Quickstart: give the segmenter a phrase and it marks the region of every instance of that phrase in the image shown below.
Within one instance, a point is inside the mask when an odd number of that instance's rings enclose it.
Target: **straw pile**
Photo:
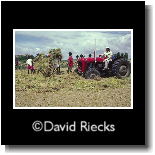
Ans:
[[[56,58],[57,59],[61,60],[62,58],[62,56],[61,49],[57,48],[59,49],[50,49],[48,53],[48,55],[42,54],[42,53],[37,55],[34,60],[34,64],[35,68],[37,71],[38,72],[40,72],[44,75],[42,76],[49,77],[54,74],[55,70],[54,66],[55,62]]]

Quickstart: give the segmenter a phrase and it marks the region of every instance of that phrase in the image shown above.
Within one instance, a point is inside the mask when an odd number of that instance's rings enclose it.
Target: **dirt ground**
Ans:
[[[15,103],[16,107],[131,107],[131,78],[119,79],[113,77],[109,78],[100,78],[93,80],[84,79],[84,78],[74,73],[67,74],[66,68],[62,70],[62,75],[56,75],[50,78],[45,78],[40,74],[30,74],[28,75],[26,70],[16,70],[15,89],[16,89],[15,94],[16,95],[15,99]]]

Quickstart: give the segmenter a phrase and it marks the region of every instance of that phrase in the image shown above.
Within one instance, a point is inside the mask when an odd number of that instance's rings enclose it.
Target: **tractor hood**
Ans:
[[[95,58],[87,57],[89,58],[79,58],[78,61],[83,62],[83,61],[86,62],[95,62]],[[96,62],[102,62],[107,58],[103,57],[105,58],[97,57],[96,58]]]

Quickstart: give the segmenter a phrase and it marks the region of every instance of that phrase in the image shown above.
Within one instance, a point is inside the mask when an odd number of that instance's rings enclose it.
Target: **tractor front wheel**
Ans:
[[[85,77],[87,79],[93,79],[97,77],[100,77],[100,72],[95,69],[96,68],[93,68],[89,69],[87,72],[86,70]]]
[[[76,73],[78,73],[78,68],[77,68],[73,71]]]

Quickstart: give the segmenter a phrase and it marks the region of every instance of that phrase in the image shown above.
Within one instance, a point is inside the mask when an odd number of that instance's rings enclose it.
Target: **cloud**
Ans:
[[[18,54],[31,54],[36,55],[36,54],[41,52],[47,54],[48,50],[52,48],[60,48],[62,49],[63,59],[67,59],[68,55],[68,52],[72,51],[74,59],[76,55],[78,55],[83,54],[87,56],[89,53],[93,53],[93,52],[95,48],[95,38],[96,40],[96,44],[97,54],[102,54],[105,49],[106,46],[109,46],[113,52],[113,53],[120,52],[125,52],[129,53],[129,57],[131,54],[131,35],[130,31],[16,31],[15,36],[16,45],[15,49],[16,49],[15,53]]]

